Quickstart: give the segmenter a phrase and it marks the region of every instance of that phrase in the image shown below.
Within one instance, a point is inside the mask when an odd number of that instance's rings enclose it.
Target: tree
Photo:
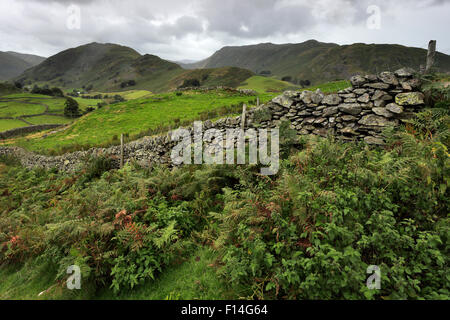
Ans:
[[[66,117],[75,118],[80,116],[80,112],[78,102],[74,99],[70,97],[67,97],[66,100],[65,105],[64,114]]]
[[[299,83],[303,88],[311,85],[311,82],[308,80],[300,80]]]
[[[52,96],[57,97],[63,97],[64,95],[63,91],[59,88],[56,87],[51,89],[52,95]]]
[[[14,84],[16,88],[21,89],[23,88],[23,83],[20,81],[15,81]]]
[[[183,83],[180,87],[180,88],[193,87],[199,87],[200,85],[200,81],[197,79],[185,79]]]

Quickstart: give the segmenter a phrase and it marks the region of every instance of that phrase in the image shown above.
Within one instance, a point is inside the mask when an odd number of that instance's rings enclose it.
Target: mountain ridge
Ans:
[[[244,80],[254,74],[249,71],[231,67],[223,68],[204,69],[200,71],[183,69],[177,64],[161,58],[155,55],[147,54],[142,55],[130,47],[109,43],[105,44],[95,42],[64,50],[50,57],[40,64],[27,70],[15,79],[26,85],[45,85],[67,88],[94,88],[98,91],[115,91],[127,88],[144,89],[156,92],[166,91],[178,88],[185,80],[197,77],[201,85],[208,85],[212,84],[237,86]],[[235,81],[232,77],[237,76]]]
[[[348,45],[340,45],[333,43],[325,43],[314,40],[310,40],[300,43],[288,43],[284,44],[262,43],[253,45],[237,46],[225,46],[209,57],[193,64],[181,64],[185,68],[213,68],[231,66],[249,69],[255,73],[273,76],[279,79],[289,77],[295,80],[309,80],[313,83],[329,81],[348,78],[357,73],[376,73],[382,70],[393,70],[407,66],[419,70],[421,64],[425,64],[427,51],[421,48],[409,47],[396,44],[374,44],[356,43]],[[450,56],[437,51],[435,65],[439,71],[450,72]]]

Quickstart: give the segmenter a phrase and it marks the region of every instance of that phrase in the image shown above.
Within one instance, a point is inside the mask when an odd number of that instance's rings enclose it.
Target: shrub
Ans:
[[[448,299],[450,291],[442,286],[446,279],[445,265],[450,261],[447,252],[449,218],[448,171],[444,169],[448,164],[447,147],[437,142],[411,140],[411,135],[403,133],[393,136],[385,151],[328,140],[308,144],[305,150],[284,161],[282,170],[276,180],[249,177],[241,178],[242,190],[225,189],[225,210],[214,215],[219,222],[220,235],[216,243],[220,248],[223,266],[221,273],[234,284],[251,288],[250,294],[259,298],[318,299],[370,299],[383,297],[389,299]],[[369,265],[378,265],[381,269],[381,290],[369,290],[366,286],[366,270]]]
[[[200,81],[197,79],[185,79],[180,87],[180,88],[193,87],[200,87]]]

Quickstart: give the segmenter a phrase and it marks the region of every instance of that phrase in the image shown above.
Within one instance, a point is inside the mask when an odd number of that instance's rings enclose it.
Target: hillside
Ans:
[[[0,52],[0,80],[8,80],[18,76],[26,70],[36,65],[45,59],[38,56],[28,55],[12,52]]]
[[[200,81],[206,85],[230,85],[237,86],[244,80],[252,75],[250,71],[233,68],[226,68],[219,70],[186,71],[175,63],[164,60],[154,55],[142,55],[131,48],[114,44],[106,44],[93,43],[74,48],[68,49],[49,58],[39,65],[26,71],[18,79],[27,85],[38,84],[46,84],[66,88],[83,88],[91,87],[97,91],[117,91],[126,88],[149,90],[153,92],[161,92],[176,88],[183,83],[184,79],[199,77]],[[136,83],[131,86],[123,84],[132,80]]]
[[[323,43],[313,40],[297,44],[278,44],[266,43],[254,45],[224,47],[205,60],[192,64],[180,64],[185,68],[215,68],[227,66],[246,68],[258,74],[272,75],[279,79],[288,76],[300,80],[309,80],[314,83],[348,78],[355,73],[376,73],[382,70],[395,70],[401,67],[408,66],[418,70],[426,60],[426,50],[418,48],[387,44],[367,44],[359,43],[341,46],[333,43]],[[450,56],[437,52],[435,66],[442,72],[450,72]]]
[[[31,66],[35,66],[41,63],[46,59],[45,57],[29,54],[20,53],[11,51],[5,52],[26,62]]]

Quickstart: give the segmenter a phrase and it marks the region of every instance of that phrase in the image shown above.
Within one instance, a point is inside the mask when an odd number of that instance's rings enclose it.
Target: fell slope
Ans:
[[[29,85],[34,84],[46,84],[66,88],[92,87],[95,91],[116,91],[134,89],[143,89],[155,92],[161,92],[176,88],[183,83],[183,79],[196,78],[204,85],[230,85],[237,86],[244,80],[253,75],[250,71],[237,68],[224,68],[220,70],[184,70],[178,64],[164,60],[154,55],[142,55],[131,48],[114,44],[106,44],[93,43],[66,50],[49,58],[39,65],[26,71],[17,79]],[[120,85],[133,79],[136,85],[124,87]]]
[[[205,60],[192,64],[182,64],[186,68],[215,68],[229,66],[247,68],[258,74],[264,74],[274,76],[279,79],[288,76],[298,80],[309,80],[313,83],[317,83],[339,79],[346,79],[356,73],[374,73],[384,70],[393,70],[406,66],[419,70],[421,64],[426,62],[426,50],[417,48],[388,44],[367,44],[359,43],[341,46],[333,43],[322,43],[315,40],[310,40],[299,44],[277,44],[267,43],[244,46],[224,47]],[[435,67],[442,72],[450,72],[450,56],[437,52]]]

